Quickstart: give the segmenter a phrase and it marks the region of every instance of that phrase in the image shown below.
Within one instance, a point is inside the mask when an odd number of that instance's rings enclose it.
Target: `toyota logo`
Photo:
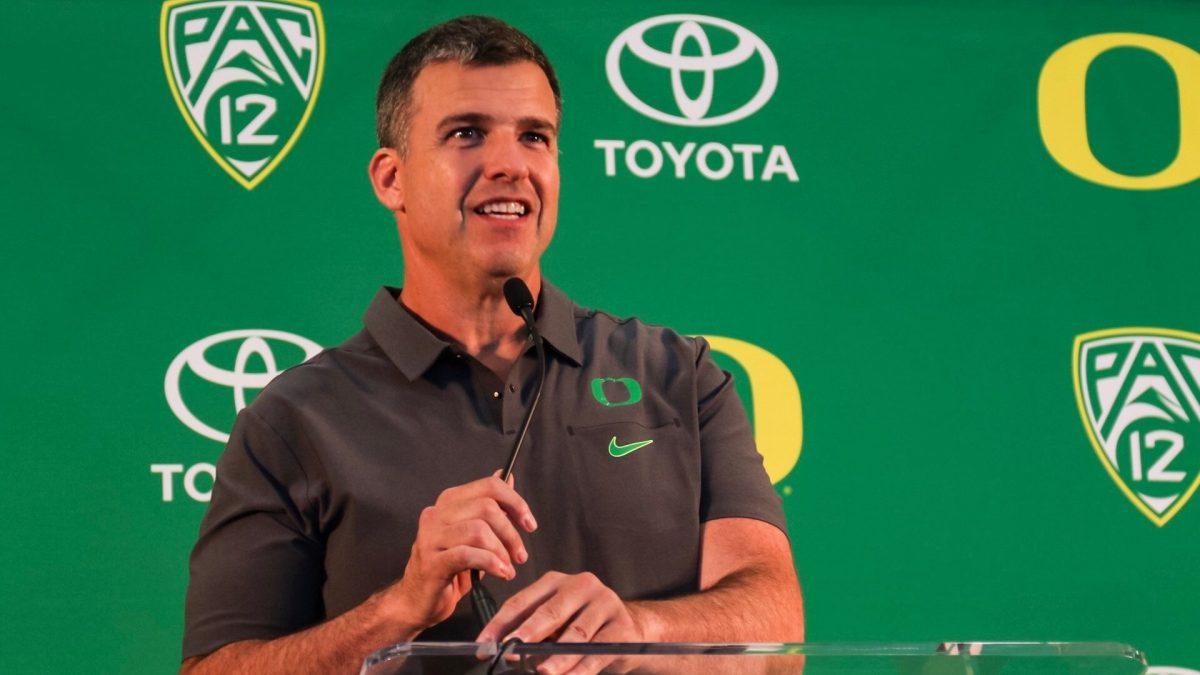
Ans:
[[[631,26],[618,35],[609,48],[606,59],[606,71],[610,84],[621,100],[640,113],[658,121],[684,126],[701,127],[728,124],[748,117],[764,106],[774,93],[778,80],[778,69],[774,56],[763,40],[746,28],[721,18],[692,14],[672,14],[648,18]],[[626,50],[642,61],[669,70],[673,97],[679,113],[663,111],[653,107],[633,93],[621,71],[622,56]],[[717,73],[740,65],[750,60],[756,53],[762,61],[762,81],[755,94],[745,103],[733,110],[710,116]],[[676,25],[669,52],[651,47],[645,40],[646,31],[662,25]],[[736,40],[736,46],[715,55],[705,26],[731,33]],[[684,87],[682,75],[686,72],[702,73],[702,82],[699,94],[693,98]],[[700,55],[684,55],[684,49],[691,41],[699,51]]]
[[[262,389],[285,368],[281,368],[269,341],[283,342],[303,352],[303,359],[289,361],[289,366],[307,360],[321,351],[321,347],[307,338],[281,331],[256,329],[244,329],[219,333],[200,340],[185,348],[168,366],[164,384],[166,398],[172,412],[189,428],[205,437],[224,443],[230,435],[201,420],[184,402],[181,390],[181,376],[186,368],[203,380],[232,389],[232,408],[235,413],[247,406],[246,391]],[[232,369],[222,368],[209,361],[209,350],[225,343],[236,343],[236,352],[232,359]],[[266,370],[248,372],[247,367],[252,356],[258,356]]]

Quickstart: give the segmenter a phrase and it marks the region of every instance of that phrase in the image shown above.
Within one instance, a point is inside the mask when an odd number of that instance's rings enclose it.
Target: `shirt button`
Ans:
[[[501,397],[501,393],[498,391],[494,391],[492,395],[494,399],[498,399]]]

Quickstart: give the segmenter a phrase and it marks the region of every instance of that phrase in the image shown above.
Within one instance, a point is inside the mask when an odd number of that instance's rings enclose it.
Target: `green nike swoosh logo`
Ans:
[[[609,443],[608,450],[610,455],[615,458],[619,458],[627,455],[637,450],[654,442],[652,438],[651,440],[638,441],[623,445],[618,445],[616,436],[613,436]]]

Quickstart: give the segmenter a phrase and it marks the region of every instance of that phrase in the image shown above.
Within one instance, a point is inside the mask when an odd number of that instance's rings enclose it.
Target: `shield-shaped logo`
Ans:
[[[1088,333],[1076,337],[1073,353],[1073,369],[1076,398],[1087,434],[1102,464],[1129,500],[1156,525],[1163,526],[1184,507],[1200,485],[1200,334],[1156,328],[1119,328]]]
[[[283,160],[301,134],[315,103],[322,79],[325,45],[323,19],[318,4],[307,0],[167,0],[162,7],[160,37],[164,65],[171,91],[189,127],[217,164],[246,189],[253,189]]]

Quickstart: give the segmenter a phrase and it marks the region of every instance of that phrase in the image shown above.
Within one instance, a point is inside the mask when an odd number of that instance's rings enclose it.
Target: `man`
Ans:
[[[709,358],[706,344],[668,330],[581,309],[541,277],[539,261],[556,228],[559,183],[557,138],[562,110],[557,80],[541,49],[517,30],[493,18],[465,17],[434,27],[405,46],[390,63],[379,89],[377,118],[380,146],[368,168],[376,196],[395,216],[405,258],[404,290],[382,289],[364,316],[365,331],[275,379],[240,415],[218,467],[217,481],[192,559],[184,644],[185,672],[354,671],[368,653],[386,644],[416,639],[563,641],[799,641],[803,636],[801,601],[778,499],[769,485],[731,381]],[[500,289],[509,277],[523,278],[537,299],[536,320],[546,344],[548,373],[541,407],[510,483],[497,478],[532,393],[538,365],[522,321],[506,305]],[[503,605],[481,632],[464,600],[472,570],[483,570],[488,587]],[[544,672],[595,672],[601,663],[561,657],[544,663]]]

